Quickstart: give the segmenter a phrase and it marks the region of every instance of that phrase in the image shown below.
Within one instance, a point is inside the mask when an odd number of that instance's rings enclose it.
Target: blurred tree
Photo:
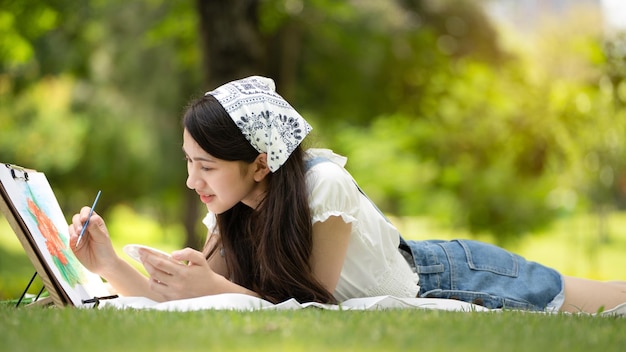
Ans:
[[[268,60],[268,53],[265,42],[259,27],[259,2],[244,0],[196,0],[199,23],[199,29],[202,52],[202,59],[203,83],[207,90],[212,89],[226,82],[252,75],[268,75],[266,64]],[[204,216],[200,211],[198,198],[195,193],[188,192],[185,202],[185,213],[184,222],[187,235],[186,246],[197,246],[199,239],[196,231],[199,217]]]
[[[434,2],[402,1],[403,8],[389,3],[361,2],[354,7],[336,1],[331,5],[321,1],[301,9],[305,46],[303,50],[300,80],[308,89],[299,91],[298,100],[318,121],[317,137],[350,156],[349,168],[386,211],[401,214],[431,213],[476,233],[490,232],[503,243],[546,225],[558,215],[584,208],[586,190],[594,181],[582,176],[579,166],[593,150],[611,150],[610,155],[600,151],[603,166],[597,169],[598,180],[611,181],[617,158],[623,154],[622,119],[607,103],[607,96],[599,91],[603,69],[604,54],[597,45],[602,42],[592,28],[599,28],[593,18],[581,27],[580,20],[589,16],[579,13],[559,21],[559,31],[545,31],[538,35],[549,50],[526,52],[520,50],[525,45],[503,49],[496,44],[501,42],[475,2],[452,1]],[[323,11],[331,7],[337,11]]]
[[[166,223],[185,222],[188,245],[198,247],[199,201],[184,185],[185,172],[180,152],[180,112],[189,97],[248,74],[264,74],[275,78],[279,91],[310,119],[315,128],[310,144],[321,143],[351,157],[348,166],[362,186],[387,211],[401,215],[430,214],[476,232],[492,232],[504,241],[549,223],[554,217],[591,204],[607,204],[624,192],[624,91],[623,56],[605,54],[598,36],[588,35],[562,21],[565,35],[542,32],[547,52],[526,52],[515,46],[502,47],[503,40],[482,11],[479,2],[468,0],[422,1],[376,1],[290,0],[169,2],[161,0],[124,1],[0,0],[0,159],[44,170],[54,184],[64,209],[75,209],[90,202],[97,189],[104,190],[101,210],[120,202],[128,202]]]
[[[20,42],[28,56],[2,55],[0,126],[2,130],[0,156],[2,160],[44,170],[51,181],[64,209],[76,210],[91,198],[97,189],[102,189],[104,194],[100,211],[105,212],[109,206],[123,201],[136,203],[142,210],[151,212],[165,222],[177,221],[182,214],[179,206],[184,185],[184,164],[181,157],[179,120],[181,107],[199,85],[197,51],[195,44],[195,14],[189,6],[163,1],[124,2],[16,1],[8,4],[13,25],[8,26]],[[178,162],[182,167],[163,167]],[[39,31],[31,30],[41,24]]]

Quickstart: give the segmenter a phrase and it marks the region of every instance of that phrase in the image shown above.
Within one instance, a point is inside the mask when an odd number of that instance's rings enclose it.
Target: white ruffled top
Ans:
[[[351,236],[340,278],[334,293],[335,298],[339,301],[354,298],[388,295],[399,297],[416,297],[419,291],[418,276],[411,269],[398,249],[400,235],[396,228],[389,222],[360,190],[352,177],[344,167],[348,158],[336,154],[327,149],[308,149],[307,158],[323,157],[331,161],[315,163],[307,172],[306,177],[313,223],[326,221],[330,216],[341,216],[344,221],[352,224]]]
[[[306,179],[312,218],[312,223],[322,222],[333,216],[340,216],[344,222],[353,224],[346,256],[334,296],[339,302],[354,298],[381,296],[385,295],[410,298],[416,297],[419,291],[419,278],[412,270],[398,249],[399,241],[399,232],[378,210],[373,204],[359,189],[352,177],[344,167],[348,159],[335,153],[328,149],[313,149],[306,150],[306,160],[321,157],[329,160],[314,164],[306,173]],[[210,231],[216,224],[215,214],[209,212],[203,221]]]

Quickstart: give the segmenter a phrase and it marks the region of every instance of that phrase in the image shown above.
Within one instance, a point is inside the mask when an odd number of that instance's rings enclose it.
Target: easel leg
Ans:
[[[26,305],[30,307],[35,306],[44,306],[49,305],[54,303],[51,297],[47,297],[40,299],[39,298],[43,292],[45,288],[45,286],[41,288],[41,289],[35,298],[32,302]],[[36,271],[31,278],[28,284],[19,299],[16,305],[16,308],[19,307],[26,295],[28,290],[32,284],[37,275]]]
[[[29,282],[19,299],[16,305],[16,307],[20,307],[19,306],[27,293],[28,290],[32,284],[34,280],[37,275],[37,272],[35,272],[33,276],[31,278]]]

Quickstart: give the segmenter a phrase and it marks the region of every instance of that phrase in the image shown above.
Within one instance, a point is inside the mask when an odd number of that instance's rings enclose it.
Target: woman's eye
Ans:
[[[198,169],[199,168],[202,171],[209,171],[213,169],[213,167],[204,165],[200,162],[196,164]],[[195,162],[188,156],[184,156],[183,159],[188,164],[192,164]]]

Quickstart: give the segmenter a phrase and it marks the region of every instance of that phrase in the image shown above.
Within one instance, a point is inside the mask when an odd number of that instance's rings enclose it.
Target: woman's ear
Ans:
[[[253,173],[254,171],[253,177],[256,182],[260,182],[269,174],[270,170],[267,164],[267,153],[260,153],[256,158],[253,163]]]

